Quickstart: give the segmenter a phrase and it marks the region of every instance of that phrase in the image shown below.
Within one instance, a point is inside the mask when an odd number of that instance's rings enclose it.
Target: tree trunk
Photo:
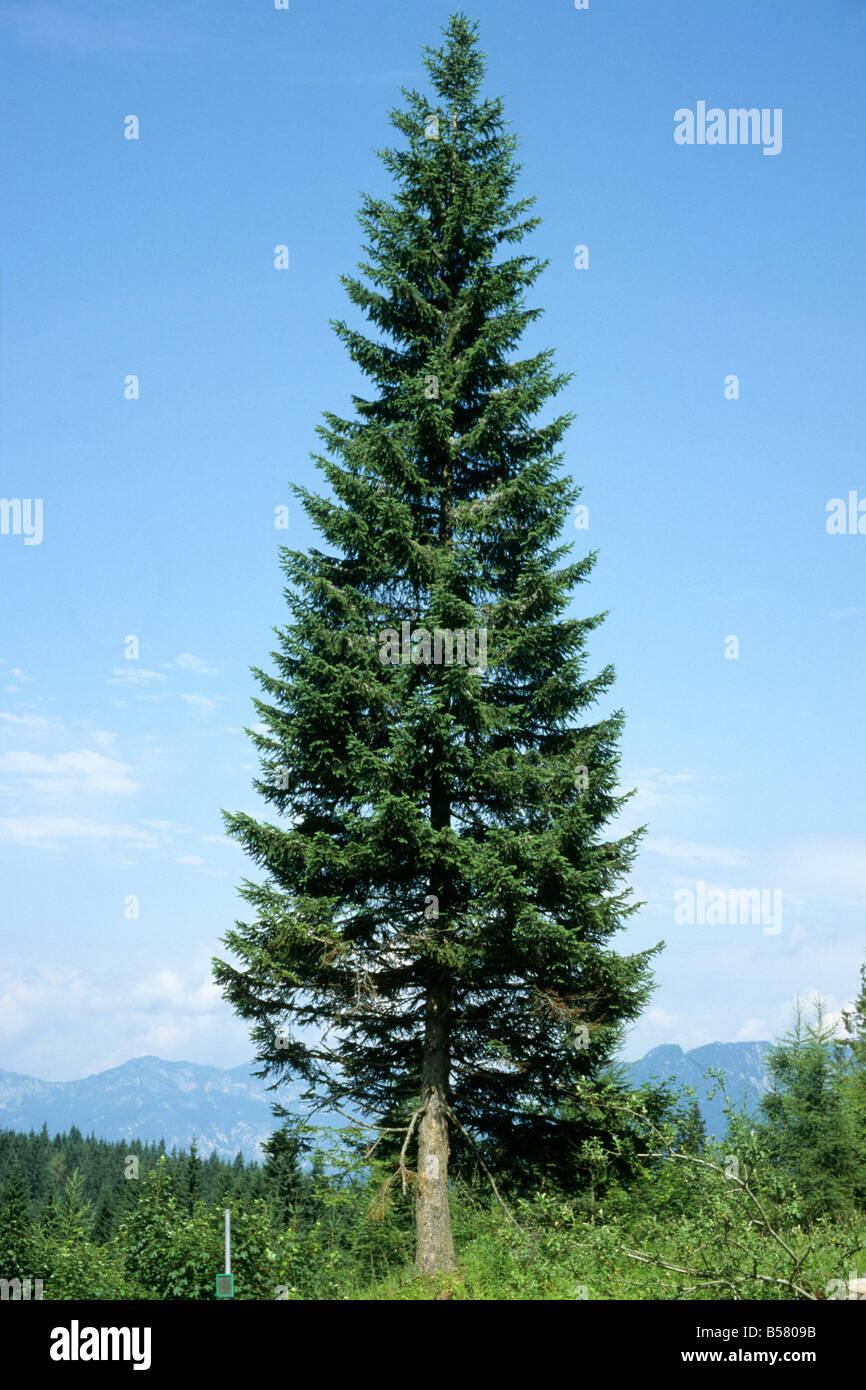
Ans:
[[[448,1196],[448,1159],[449,1153],[447,1107],[448,1085],[448,990],[441,986],[431,986],[427,994],[423,1071],[423,1090],[422,1101],[426,1101],[426,1108],[420,1120],[418,1143],[416,1217],[416,1269],[422,1274],[434,1274],[457,1269],[451,1230]]]
[[[441,976],[430,981],[427,989],[424,1045],[422,1067],[422,1102],[425,1106],[418,1133],[416,1217],[416,1270],[425,1275],[456,1270],[448,1196],[448,1168],[449,1144],[447,1108],[449,1092],[451,983]],[[452,548],[452,467],[453,441],[449,443],[442,456],[442,486],[440,498],[440,540],[446,551]],[[431,762],[430,822],[434,831],[451,827],[450,801],[440,773],[440,761],[434,756]],[[446,917],[445,881],[440,864],[431,865],[430,890],[438,924]],[[456,156],[457,106],[452,113],[452,166],[451,201],[454,193],[453,162]],[[449,330],[447,300],[442,327],[442,343],[447,346]]]

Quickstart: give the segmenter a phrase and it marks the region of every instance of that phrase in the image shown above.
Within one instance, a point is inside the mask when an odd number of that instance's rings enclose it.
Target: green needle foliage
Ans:
[[[605,616],[567,616],[574,589],[589,578],[594,552],[572,561],[560,538],[580,490],[557,471],[570,414],[535,420],[570,378],[555,371],[551,351],[515,355],[522,334],[543,312],[523,300],[547,264],[514,249],[540,222],[527,214],[535,199],[516,199],[515,137],[507,131],[501,101],[480,95],[484,67],[475,25],[459,14],[446,26],[443,48],[425,51],[433,96],[404,90],[405,106],[390,117],[405,143],[380,155],[397,188],[391,202],[366,196],[359,219],[366,237],[363,279],[342,278],[349,297],[377,332],[371,338],[341,320],[333,327],[371,386],[369,398],[353,397],[353,418],[326,413],[319,432],[328,454],[316,457],[332,495],[294,488],[328,548],[281,552],[291,621],[280,631],[273,674],[255,669],[265,697],[254,703],[265,730],[251,734],[263,769],[255,785],[278,820],[226,813],[226,826],[265,875],[241,888],[253,917],[223,937],[239,964],[214,961],[216,980],[250,1028],[265,1075],[302,1077],[322,1103],[399,1129],[428,1092],[440,1092],[456,1161],[466,1157],[468,1130],[503,1169],[535,1159],[567,1161],[587,1135],[579,1109],[564,1103],[572,1082],[599,1074],[651,992],[650,951],[623,957],[610,944],[636,907],[623,884],[641,832],[605,840],[604,827],[628,799],[617,791],[621,711],[591,722],[588,713],[614,682],[613,668],[587,675],[587,639]],[[486,663],[439,660],[415,628],[474,634],[476,659],[486,636]]]
[[[30,1267],[32,1251],[28,1197],[25,1182],[20,1165],[16,1162],[3,1189],[0,1198],[0,1278],[10,1279],[27,1277],[33,1272]]]
[[[810,1217],[852,1209],[863,1192],[866,1169],[862,1156],[862,1131],[856,1106],[856,1084],[862,1085],[862,1073],[838,1042],[835,1022],[827,1019],[824,1004],[819,998],[814,1005],[814,1021],[807,1021],[797,1000],[792,1028],[771,1050],[765,1062],[773,1085],[760,1102],[764,1120],[757,1128],[771,1167],[795,1182],[802,1214]]]
[[[849,1058],[846,1080],[846,1095],[856,1131],[859,1136],[866,1134],[866,964],[860,970],[860,989],[852,1007],[843,1012],[846,1048]],[[859,1191],[861,1205],[866,1195],[866,1163],[864,1161]]]

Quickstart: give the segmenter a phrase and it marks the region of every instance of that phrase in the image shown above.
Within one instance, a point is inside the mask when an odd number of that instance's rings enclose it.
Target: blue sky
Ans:
[[[359,194],[391,187],[373,151],[397,139],[386,118],[404,86],[425,87],[420,45],[437,43],[452,4],[295,0],[282,12],[269,0],[151,0],[145,4],[0,0],[0,497],[43,502],[42,542],[0,533],[0,873],[3,882],[0,1067],[62,1081],[148,1053],[230,1067],[250,1057],[248,1035],[210,982],[210,960],[241,905],[235,885],[250,866],[223,834],[219,808],[258,810],[249,740],[254,664],[265,665],[284,612],[277,548],[316,542],[287,485],[320,485],[310,458],[322,410],[343,411],[362,384],[327,323],[352,312],[338,280],[360,259]],[[659,1043],[768,1038],[786,1025],[794,996],[823,995],[837,1011],[853,996],[866,950],[866,822],[863,799],[866,535],[827,533],[830,499],[866,498],[862,238],[866,215],[863,0],[627,3],[623,0],[475,0],[491,94],[501,94],[521,143],[522,193],[538,197],[533,252],[551,261],[531,297],[547,311],[524,340],[527,351],[550,345],[574,378],[556,406],[576,411],[563,467],[583,488],[590,526],[569,536],[600,558],[573,611],[610,613],[591,643],[591,666],[616,665],[615,705],[626,709],[622,785],[639,789],[619,827],[650,825],[632,881],[645,906],[618,944],[628,951],[665,939],[653,1002],[626,1042],[630,1058]],[[769,158],[758,145],[677,145],[674,113],[698,105],[782,110],[783,149]],[[676,892],[698,886],[782,892],[782,927],[674,921]],[[273,526],[279,505],[291,506],[288,533]],[[290,247],[289,270],[273,267],[278,244]],[[575,246],[589,246],[589,269],[575,269]],[[123,137],[129,114],[139,117],[140,139]],[[129,375],[139,377],[139,399],[124,397]],[[739,377],[739,399],[725,398],[728,376]]]

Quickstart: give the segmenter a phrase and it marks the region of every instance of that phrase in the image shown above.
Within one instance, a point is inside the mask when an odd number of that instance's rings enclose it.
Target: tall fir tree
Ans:
[[[851,1008],[843,1011],[845,1074],[844,1092],[860,1151],[866,1138],[866,963],[860,970],[860,988]],[[863,1163],[857,1193],[861,1209],[866,1205],[866,1161]]]
[[[862,1192],[865,1166],[862,1154],[862,1133],[858,1134],[856,1120],[845,1093],[850,1065],[839,1045],[836,1025],[828,1019],[822,999],[815,1002],[813,1022],[805,1019],[800,1001],[796,1002],[792,1027],[767,1053],[766,1065],[772,1088],[760,1099],[764,1123],[758,1128],[773,1165],[795,1181],[805,1216],[812,1218],[827,1213],[852,1210]]]
[[[864,1113],[866,1113],[866,963],[860,968],[860,986],[859,991],[850,1008],[842,1011],[842,1017],[845,1035],[844,1044],[850,1055],[853,1068],[857,1075],[860,1086],[864,1093]]]
[[[362,279],[342,277],[349,297],[381,334],[373,340],[341,320],[333,325],[353,360],[375,385],[370,400],[353,396],[354,419],[326,413],[319,431],[329,455],[316,457],[334,496],[294,489],[331,550],[281,551],[292,622],[280,632],[275,674],[254,670],[267,698],[254,702],[265,730],[251,735],[263,761],[257,789],[283,819],[278,825],[227,813],[226,826],[266,876],[241,888],[256,917],[223,938],[240,963],[214,962],[216,979],[251,1031],[265,1075],[300,1074],[318,1098],[400,1132],[416,1186],[417,1266],[426,1273],[455,1267],[448,1207],[449,1151],[459,1160],[472,1134],[505,1166],[578,1149],[581,1118],[563,1106],[571,1080],[600,1070],[650,994],[650,951],[620,957],[609,942],[636,907],[623,885],[640,833],[605,841],[602,829],[627,799],[616,791],[622,714],[581,722],[614,681],[613,668],[586,676],[586,640],[604,616],[565,617],[575,586],[587,580],[596,554],[570,562],[560,535],[580,491],[556,471],[570,414],[532,423],[570,378],[554,372],[552,352],[514,356],[523,332],[542,313],[522,299],[547,264],[510,250],[537,226],[530,199],[515,200],[517,139],[507,131],[501,100],[481,96],[484,63],[474,24],[457,14],[445,28],[443,47],[424,51],[433,97],[405,90],[406,106],[390,116],[406,145],[380,154],[398,189],[392,202],[366,196],[359,219],[367,238]]]

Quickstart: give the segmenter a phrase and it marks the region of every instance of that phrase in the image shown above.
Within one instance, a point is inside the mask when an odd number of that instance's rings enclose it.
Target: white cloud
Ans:
[[[662,1008],[658,1007],[649,1010],[647,1014],[647,1019],[653,1026],[657,1027],[670,1028],[679,1022],[679,1016],[672,1014]]]
[[[142,1030],[140,1047],[146,1051],[182,1053],[186,1046],[225,1027],[226,1005],[212,976],[209,960],[204,956],[181,969],[161,968],[134,984],[131,992],[130,1007],[138,1013],[138,1025]]]
[[[175,857],[175,862],[185,867],[189,867],[194,872],[205,876],[217,878],[224,878],[228,877],[225,871],[219,870],[212,870],[204,867],[206,862],[203,857],[195,855],[184,855]]]
[[[167,820],[155,819],[142,819],[142,824],[157,831],[162,834],[168,836],[176,834],[184,834],[189,833],[189,827],[182,824]]]
[[[17,1037],[31,1029],[42,1029],[48,1016],[54,1021],[58,1010],[69,1009],[77,1013],[85,1010],[89,1013],[104,1008],[106,1004],[105,996],[93,983],[83,978],[77,968],[66,966],[42,967],[37,977],[29,979],[16,979],[7,974],[0,976],[0,1036],[10,1039]]]
[[[685,864],[705,863],[720,867],[738,867],[747,863],[747,855],[741,850],[667,838],[659,838],[647,837],[642,843],[642,848],[659,856]]]
[[[209,962],[204,954],[179,970],[159,969],[141,980],[110,978],[107,971],[96,979],[87,979],[76,966],[56,965],[37,968],[21,979],[0,972],[0,1036],[8,1046],[14,1039],[28,1063],[15,1069],[42,1076],[45,1068],[67,1070],[69,1045],[81,1037],[86,1037],[85,1060],[78,1074],[92,1069],[92,1055],[104,1050],[114,1065],[145,1052],[175,1050],[182,1055],[185,1043],[211,1033],[215,1039],[233,1025],[230,1012],[211,976]],[[64,1060],[57,1063],[57,1038],[64,1039]]]
[[[62,795],[92,793],[114,795],[128,795],[138,790],[140,786],[128,776],[130,769],[127,765],[91,750],[83,749],[71,753],[48,755],[19,751],[10,752],[0,757],[0,771],[19,773],[35,791]]]
[[[12,713],[0,712],[0,720],[7,723],[32,727],[55,727],[61,722],[56,719],[51,719],[31,714],[17,715]]]
[[[760,1017],[749,1017],[735,1035],[734,1041],[761,1041],[766,1040],[770,1031],[768,1023]]]
[[[112,747],[116,741],[117,735],[114,733],[106,731],[92,731],[88,736],[90,740],[98,746],[104,748]]]
[[[164,674],[145,668],[140,668],[131,662],[126,668],[114,668],[112,677],[109,679],[109,683],[115,685],[146,685],[154,681],[165,682],[167,678]]]
[[[153,848],[157,843],[154,837],[145,830],[125,824],[108,824],[72,817],[31,816],[0,818],[0,842],[7,842],[40,849],[54,849],[59,847],[63,841],[74,840],[108,841],[117,840],[141,848]]]
[[[206,660],[190,653],[182,653],[171,662],[165,663],[169,667],[175,667],[194,674],[201,675],[218,674],[219,668],[208,664]]]
[[[623,792],[634,792],[613,822],[614,826],[621,828],[631,828],[644,822],[650,813],[659,809],[690,808],[707,803],[708,797],[694,789],[704,780],[693,770],[666,773],[657,768],[631,767],[621,770],[620,785]]]
[[[44,985],[8,979],[0,979],[0,1037],[12,1038],[23,1032],[29,1026],[44,1007],[46,998],[46,991]]]
[[[186,1048],[188,1043],[198,1038],[212,1034],[216,1026],[215,1019],[209,1015],[189,1018],[168,1020],[153,1025],[146,1030],[142,1038],[142,1046],[149,1052],[153,1052],[157,1055],[180,1051]]]
[[[776,872],[778,880],[784,884],[786,891],[801,894],[805,897],[816,897],[860,904],[866,900],[866,841],[840,838],[795,842],[785,847],[778,858]]]
[[[215,696],[211,697],[195,694],[183,694],[179,697],[184,701],[205,712],[210,712],[216,708],[218,702],[224,702],[226,697]]]
[[[132,987],[131,996],[134,1001],[149,1008],[164,1007],[172,1010],[199,1014],[212,1012],[222,1004],[222,998],[218,987],[210,975],[203,977],[188,971],[185,977],[170,969],[159,969]]]

